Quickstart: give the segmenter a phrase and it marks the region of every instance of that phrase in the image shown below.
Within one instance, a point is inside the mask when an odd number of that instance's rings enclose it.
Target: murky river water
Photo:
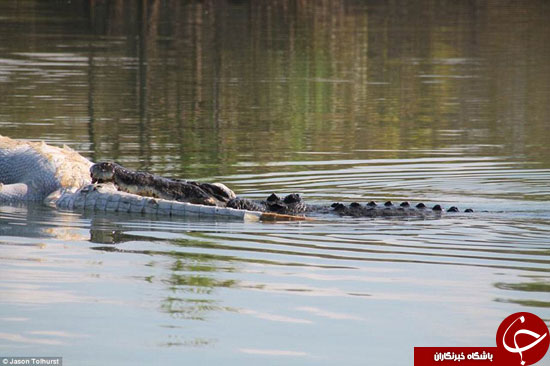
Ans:
[[[282,1],[271,2],[221,1],[66,2],[0,1],[0,135],[69,145],[94,161],[110,160],[163,175],[224,182],[243,196],[260,199],[271,193],[300,192],[307,201],[409,200],[471,207],[477,212],[425,220],[336,218],[322,221],[271,224],[189,220],[123,215],[87,215],[61,212],[38,206],[0,208],[0,354],[64,356],[65,365],[165,364],[412,365],[413,346],[494,346],[497,326],[508,314],[527,310],[550,322],[550,61],[549,3],[542,1],[518,2],[424,2]],[[540,364],[550,364],[549,355]]]

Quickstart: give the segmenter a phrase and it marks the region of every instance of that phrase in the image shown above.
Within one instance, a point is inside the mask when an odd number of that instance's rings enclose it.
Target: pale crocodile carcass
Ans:
[[[8,202],[12,203],[28,201],[40,201],[53,192],[61,190],[75,190],[92,182],[89,172],[92,163],[73,150],[67,147],[60,148],[48,145],[43,142],[31,142],[14,140],[0,135],[0,202]]]
[[[131,171],[117,164],[107,162],[94,164],[68,147],[59,148],[40,142],[19,141],[0,136],[0,202],[42,201],[48,205],[62,210],[123,212],[180,216],[190,216],[247,219],[252,220],[307,220],[306,215],[335,214],[341,216],[364,217],[394,216],[403,217],[416,217],[439,216],[443,210],[439,204],[429,209],[422,203],[412,206],[407,201],[395,206],[390,202],[380,205],[370,202],[364,205],[355,202],[347,205],[341,203],[325,204],[306,204],[297,193],[281,198],[273,194],[263,201],[253,201],[235,196],[231,190],[221,183],[203,183],[160,177],[149,173]],[[452,207],[446,212],[458,212],[457,207]]]

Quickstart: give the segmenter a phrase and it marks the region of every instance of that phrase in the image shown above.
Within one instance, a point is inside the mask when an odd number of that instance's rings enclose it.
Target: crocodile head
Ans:
[[[90,169],[90,174],[92,179],[92,183],[102,183],[109,182],[113,181],[115,170],[116,164],[108,162],[103,162],[92,165]]]

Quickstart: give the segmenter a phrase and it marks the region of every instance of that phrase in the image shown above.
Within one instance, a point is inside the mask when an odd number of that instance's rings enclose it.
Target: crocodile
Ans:
[[[95,164],[67,146],[57,147],[40,142],[18,141],[0,135],[0,203],[15,203],[27,201],[41,201],[50,206],[63,210],[106,211],[184,216],[231,218],[258,220],[307,220],[309,216],[328,214],[357,217],[396,216],[400,217],[438,215],[444,211],[440,205],[435,205],[431,209],[420,203],[414,207],[406,202],[396,205],[388,201],[382,205],[371,202],[364,204],[356,203],[306,204],[298,194],[290,194],[282,198],[274,193],[261,202],[235,196],[234,192],[221,183],[205,183],[161,177],[150,173],[129,170],[116,163],[102,162]],[[447,212],[458,212],[457,207],[451,207]]]
[[[306,214],[313,215],[332,213],[342,216],[360,217],[417,216],[440,215],[444,210],[441,205],[437,204],[430,208],[423,203],[419,203],[413,206],[409,202],[405,201],[397,205],[390,200],[380,205],[373,201],[363,204],[357,202],[353,202],[347,205],[340,202],[335,202],[329,205],[323,204],[308,204],[303,201],[299,194],[290,194],[282,198],[274,193],[262,201],[255,201],[237,197],[228,201],[227,207],[256,211],[269,212],[291,215],[302,215]],[[445,211],[455,213],[460,211],[456,206],[452,206]],[[468,213],[474,212],[470,207],[463,212]]]
[[[110,182],[114,183],[117,188],[122,191],[139,195],[177,201],[214,206],[225,206],[228,201],[236,198],[235,193],[223,184],[219,183],[202,183],[177,179],[173,179],[162,177],[145,172],[135,172],[125,168],[118,164],[110,162],[103,162],[93,165],[90,169],[90,174],[92,179],[92,183],[101,183]]]
[[[347,205],[337,202],[328,205],[322,204],[308,204],[304,202],[299,194],[293,193],[282,198],[273,193],[263,201],[255,201],[244,198],[236,197],[235,193],[221,183],[201,183],[161,177],[146,172],[132,171],[112,162],[102,162],[93,165],[90,170],[92,182],[112,182],[121,191],[152,197],[160,197],[165,199],[225,207],[258,212],[265,212],[286,215],[314,215],[334,213],[341,216],[364,217],[395,216],[426,216],[431,213],[436,215],[444,211],[440,204],[436,204],[430,209],[423,203],[418,203],[414,207],[407,202],[403,202],[395,206],[390,200],[379,206],[373,201],[363,205],[357,202]],[[445,211],[449,212],[460,212],[455,205]],[[473,212],[470,208],[464,212]]]

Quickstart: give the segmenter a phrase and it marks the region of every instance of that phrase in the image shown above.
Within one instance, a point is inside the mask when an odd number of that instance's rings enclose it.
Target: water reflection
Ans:
[[[526,156],[548,166],[550,160],[544,133],[548,119],[548,52],[544,2],[510,5],[446,1],[427,11],[426,3],[413,1],[394,3],[339,1],[317,2],[164,2],[152,0],[137,2],[97,2],[79,1],[50,7],[30,1],[18,9],[7,3],[2,4],[4,14],[22,14],[21,22],[35,31],[19,34],[14,40],[3,36],[0,45],[8,50],[0,62],[2,119],[11,136],[41,138],[74,144],[94,159],[115,159],[134,167],[187,176],[227,175],[236,171],[232,163],[249,160],[261,162],[293,160],[295,152],[320,151],[335,153],[369,149],[386,158],[400,157],[399,150],[461,148],[480,154]],[[26,12],[57,14],[46,25]],[[42,33],[45,40],[31,47],[27,44]],[[83,21],[78,27],[59,14]]]
[[[475,208],[475,216],[461,215],[434,220],[358,220],[338,218],[308,223],[263,224],[188,220],[144,216],[64,213],[40,207],[0,207],[0,322],[2,327],[0,348],[55,352],[73,364],[127,363],[131,354],[143,364],[179,361],[183,349],[188,363],[271,364],[408,364],[411,346],[491,344],[498,323],[513,311],[533,311],[548,320],[549,210],[550,151],[547,142],[550,74],[547,23],[549,4],[543,0],[524,3],[432,1],[199,1],[98,1],[44,2],[28,1],[0,2],[0,134],[68,144],[94,160],[108,159],[169,176],[222,180],[246,197],[263,198],[271,192],[299,192],[309,201],[411,200]]]
[[[24,309],[15,311],[15,307],[24,304],[38,306],[47,313],[54,313],[65,304],[81,307],[78,313],[89,311],[89,306],[104,309],[100,315],[118,323],[124,319],[124,334],[131,326],[134,311],[142,324],[138,329],[151,331],[151,336],[139,336],[142,342],[145,337],[164,349],[209,349],[216,354],[233,339],[223,328],[227,321],[233,331],[238,324],[248,334],[258,327],[276,332],[319,330],[340,327],[355,331],[378,321],[368,314],[386,306],[415,313],[415,305],[431,308],[437,304],[448,314],[456,314],[452,308],[459,307],[470,317],[482,310],[486,317],[491,301],[509,312],[511,304],[535,311],[546,307],[548,256],[545,239],[548,235],[547,224],[514,219],[490,221],[479,215],[473,220],[467,218],[405,221],[381,220],[336,220],[332,222],[271,225],[144,218],[133,215],[90,216],[89,212],[66,226],[78,227],[88,220],[93,232],[83,242],[61,241],[62,247],[48,241],[41,252],[30,246],[25,252],[10,243],[9,236],[2,236],[0,244],[9,260],[3,260],[0,309],[8,307],[11,318],[36,318]],[[90,323],[85,322],[86,335],[64,338],[58,335],[28,333],[53,330],[52,328],[19,324],[9,326],[0,337],[10,344],[46,345],[81,349],[96,332]],[[246,342],[234,344],[238,352],[251,355],[319,355],[321,351],[278,341],[273,347],[245,335]],[[54,331],[74,333],[73,325],[62,323]],[[23,255],[40,263],[32,266],[24,264]]]
[[[498,298],[494,300],[498,302],[511,303],[534,308],[550,308],[550,301],[542,301],[534,298],[540,298],[540,295],[547,296],[550,292],[550,277],[539,276],[535,276],[529,282],[511,283],[507,283],[499,282],[494,284],[497,289],[514,291],[513,295],[509,295],[504,298]],[[509,296],[514,296],[515,294],[516,298],[512,298]],[[536,293],[531,295],[528,294],[534,292]]]
[[[87,229],[82,230],[80,225],[86,225],[81,219],[80,215],[73,213],[61,212],[53,210],[38,203],[30,203],[32,204],[17,206],[0,206],[0,236],[10,238],[15,241],[17,237],[34,238],[38,239],[47,238],[58,239],[70,241],[79,241],[88,240]]]

